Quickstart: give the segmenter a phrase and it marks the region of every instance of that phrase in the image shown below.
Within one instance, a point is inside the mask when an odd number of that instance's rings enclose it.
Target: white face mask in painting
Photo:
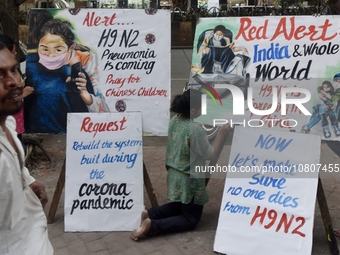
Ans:
[[[214,38],[215,40],[220,41],[223,37],[223,35],[218,35],[214,34]]]

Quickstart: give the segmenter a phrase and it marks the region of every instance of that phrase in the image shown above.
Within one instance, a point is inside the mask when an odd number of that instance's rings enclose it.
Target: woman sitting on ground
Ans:
[[[203,205],[207,203],[209,199],[205,183],[205,174],[195,172],[195,166],[206,166],[206,159],[212,158],[220,146],[224,136],[228,134],[230,130],[229,123],[221,127],[212,145],[208,141],[206,133],[201,126],[194,122],[193,119],[201,116],[201,92],[194,89],[186,90],[182,95],[178,95],[173,99],[170,110],[178,114],[171,119],[169,124],[166,157],[166,168],[168,171],[167,179],[168,191],[168,197],[172,202],[142,212],[142,219],[141,226],[133,231],[130,236],[134,241],[138,241],[141,237],[147,234],[156,234],[193,230],[200,221],[203,209]]]

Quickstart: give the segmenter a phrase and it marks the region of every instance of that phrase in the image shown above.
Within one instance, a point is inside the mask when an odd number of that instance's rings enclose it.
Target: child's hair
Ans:
[[[190,110],[193,109],[201,109],[201,97],[202,93],[198,90],[194,89],[187,89],[183,94],[177,95],[174,98],[171,104],[171,108],[169,109],[173,112],[183,114],[184,116],[189,117],[190,115]]]
[[[40,39],[45,36],[45,34],[49,33],[51,34],[60,36],[68,46],[69,48],[74,42],[75,36],[71,29],[71,24],[68,22],[55,19],[54,19],[47,21],[40,31],[39,39]]]
[[[72,25],[67,21],[62,21],[57,19],[53,19],[48,21],[47,21],[45,25],[42,28],[39,36],[39,40],[43,37],[48,33],[60,36],[68,47],[70,47],[75,44],[75,48],[74,49],[82,51],[90,51],[90,49],[86,46],[75,43],[75,36],[72,30]]]
[[[328,86],[330,89],[329,93],[332,94],[334,93],[334,87],[330,81],[326,80],[324,82],[323,80],[322,86],[322,88],[324,84]]]
[[[29,26],[28,35],[28,41],[27,45],[28,49],[34,49],[38,48],[38,46],[40,38],[39,38],[42,27],[48,22],[46,21],[52,20],[53,18],[52,14],[46,9],[42,9],[36,10],[31,9],[29,13],[28,14],[28,28]]]
[[[4,43],[7,48],[12,52],[13,48],[14,48],[15,42],[8,36],[4,34],[0,34],[0,42]]]

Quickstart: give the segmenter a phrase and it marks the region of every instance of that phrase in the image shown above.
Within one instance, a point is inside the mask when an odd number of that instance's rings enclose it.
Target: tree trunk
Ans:
[[[19,38],[18,33],[19,27],[18,22],[19,18],[19,6],[16,1],[17,0],[2,0],[0,6],[0,22],[2,26],[3,31],[2,32],[12,38],[16,43],[16,47],[18,50],[19,44],[18,46]],[[17,57],[19,57],[19,54],[17,54]]]

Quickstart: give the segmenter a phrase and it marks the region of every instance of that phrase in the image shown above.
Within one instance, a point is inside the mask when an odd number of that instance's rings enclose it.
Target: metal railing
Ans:
[[[182,9],[178,6],[173,8],[172,13],[172,20],[178,20],[182,19],[184,21],[189,19],[184,17],[192,16],[199,17],[226,17],[235,16],[233,17],[242,16],[262,16],[283,15],[287,16],[292,15],[336,15],[340,14],[338,10],[326,4],[322,5],[312,6],[304,6],[301,4],[296,4],[289,6],[285,7],[277,6],[232,6],[226,5],[219,8],[215,7],[208,8],[196,8],[190,7],[186,9]],[[181,14],[176,16],[179,12]]]

